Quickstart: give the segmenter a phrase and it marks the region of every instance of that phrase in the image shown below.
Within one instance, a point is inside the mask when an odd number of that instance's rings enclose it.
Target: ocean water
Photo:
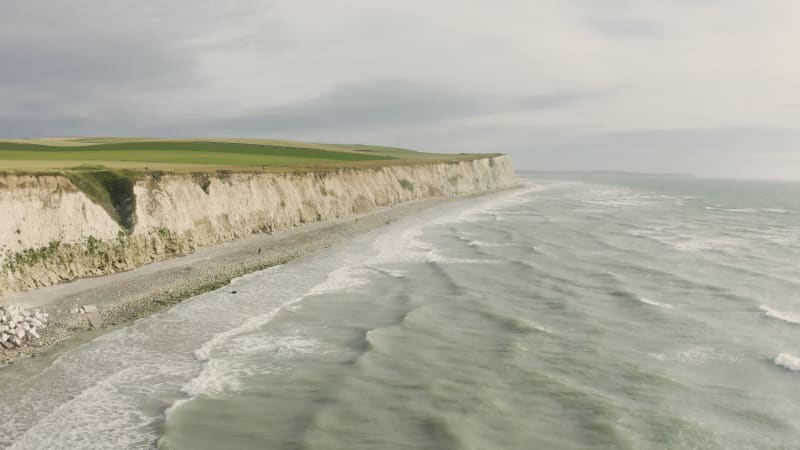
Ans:
[[[800,449],[800,184],[667,178],[596,176],[562,180],[529,175],[526,187],[484,197],[458,201],[401,221],[305,259],[243,277],[231,285],[85,343],[51,360],[0,369],[0,447],[16,448],[327,449]]]

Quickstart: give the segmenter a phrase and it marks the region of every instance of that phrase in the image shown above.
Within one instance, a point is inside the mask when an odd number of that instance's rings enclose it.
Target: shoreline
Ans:
[[[72,348],[69,344],[80,336],[95,337],[113,329],[159,312],[194,296],[226,286],[235,278],[274,266],[287,263],[396,221],[403,217],[420,212],[449,201],[477,197],[515,188],[515,187],[460,196],[445,197],[407,202],[356,215],[303,225],[297,228],[273,234],[259,234],[224,244],[204,248],[189,254],[153,263],[125,272],[81,279],[67,283],[26,291],[0,294],[0,304],[16,304],[31,310],[39,309],[50,314],[50,320],[40,339],[33,344],[9,350],[0,348],[0,370],[5,366],[19,363],[21,360]],[[74,312],[83,305],[95,305],[102,319],[102,326],[91,327],[89,315]]]

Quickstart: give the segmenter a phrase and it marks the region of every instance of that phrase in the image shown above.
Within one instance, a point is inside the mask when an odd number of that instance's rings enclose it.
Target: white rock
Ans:
[[[30,323],[33,327],[39,327],[43,326],[43,322],[36,318],[35,318],[31,320]]]
[[[27,331],[31,329],[31,325],[27,322],[22,322],[22,324],[21,326],[24,331]]]
[[[0,343],[3,343],[7,341],[10,337],[8,334],[4,333],[0,333]]]
[[[10,328],[7,324],[3,324],[1,325],[0,326],[0,333],[5,332],[7,332]]]
[[[37,331],[36,328],[31,328],[28,332],[28,334],[36,339],[39,339],[40,337],[40,336]]]
[[[12,336],[10,340],[10,342],[17,346],[20,346],[21,344],[21,343],[20,339],[16,336]]]
[[[23,328],[18,328],[16,333],[16,337],[20,339],[24,338],[25,334],[26,334],[26,330],[22,329]]]

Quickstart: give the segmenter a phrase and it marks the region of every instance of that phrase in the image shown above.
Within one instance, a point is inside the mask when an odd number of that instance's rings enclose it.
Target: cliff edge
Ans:
[[[316,171],[149,174],[135,180],[121,179],[100,180],[111,194],[104,202],[78,179],[63,175],[0,175],[0,292],[29,290],[79,278],[124,271],[210,245],[219,244],[255,234],[287,230],[302,224],[342,217],[414,200],[470,194],[508,188],[519,184],[508,156],[493,156],[472,160]]]

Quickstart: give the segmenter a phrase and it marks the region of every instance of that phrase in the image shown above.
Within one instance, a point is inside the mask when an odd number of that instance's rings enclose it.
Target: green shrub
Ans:
[[[406,179],[403,179],[399,181],[400,184],[405,190],[412,191],[414,190],[414,184],[410,181]]]
[[[132,231],[134,226],[135,216],[135,197],[133,188],[140,174],[129,170],[114,170],[99,166],[83,166],[63,173],[70,181],[92,201],[100,206],[125,230]]]

